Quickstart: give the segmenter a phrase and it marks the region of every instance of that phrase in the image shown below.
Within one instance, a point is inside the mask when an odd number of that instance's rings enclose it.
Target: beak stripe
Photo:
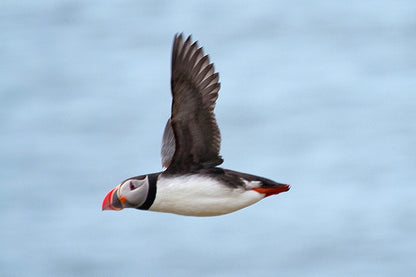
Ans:
[[[112,197],[112,206],[117,209],[122,209],[122,205],[119,198],[118,197],[118,189],[114,190]]]

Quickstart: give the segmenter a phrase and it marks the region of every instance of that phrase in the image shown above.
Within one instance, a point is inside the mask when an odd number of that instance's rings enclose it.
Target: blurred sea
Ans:
[[[0,9],[0,276],[416,276],[416,185],[416,1],[407,1],[220,1],[191,2],[181,1],[18,1],[2,0]],[[225,159],[224,167],[263,176],[292,185],[291,190],[229,215],[209,218],[197,218],[133,210],[101,212],[101,202],[107,192],[125,178],[160,170],[160,145],[164,125],[170,114],[170,58],[173,35],[182,31],[199,40],[220,73],[221,87],[216,113],[223,140],[221,153]]]

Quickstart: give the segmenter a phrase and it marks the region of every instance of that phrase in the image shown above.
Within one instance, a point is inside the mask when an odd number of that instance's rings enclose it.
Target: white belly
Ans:
[[[250,185],[256,184],[249,184],[247,189],[242,187],[236,188],[227,187],[212,178],[196,175],[189,175],[179,176],[172,178],[167,178],[161,175],[157,183],[157,188],[156,197],[152,206],[148,209],[152,211],[166,212],[184,215],[195,216],[212,216],[230,213],[248,206],[257,202],[265,196],[250,189]]]

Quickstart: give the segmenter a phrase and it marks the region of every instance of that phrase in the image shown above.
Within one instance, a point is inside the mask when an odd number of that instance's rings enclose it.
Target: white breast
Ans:
[[[157,191],[155,200],[149,210],[162,212],[166,212],[192,216],[212,216],[230,213],[255,203],[262,199],[264,195],[257,193],[248,187],[258,186],[258,182],[251,183],[247,183],[247,189],[242,187],[236,188],[232,188],[220,183],[216,179],[199,175],[191,174],[182,176],[168,177],[160,176],[157,182]]]

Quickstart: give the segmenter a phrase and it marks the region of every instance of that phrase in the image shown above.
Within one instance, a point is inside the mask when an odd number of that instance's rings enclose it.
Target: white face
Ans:
[[[125,181],[120,185],[119,194],[120,202],[121,200],[124,209],[130,207],[132,208],[136,208],[142,205],[145,201],[147,197],[149,189],[149,185],[148,176],[142,176],[129,179]],[[142,178],[144,179],[137,179]]]

